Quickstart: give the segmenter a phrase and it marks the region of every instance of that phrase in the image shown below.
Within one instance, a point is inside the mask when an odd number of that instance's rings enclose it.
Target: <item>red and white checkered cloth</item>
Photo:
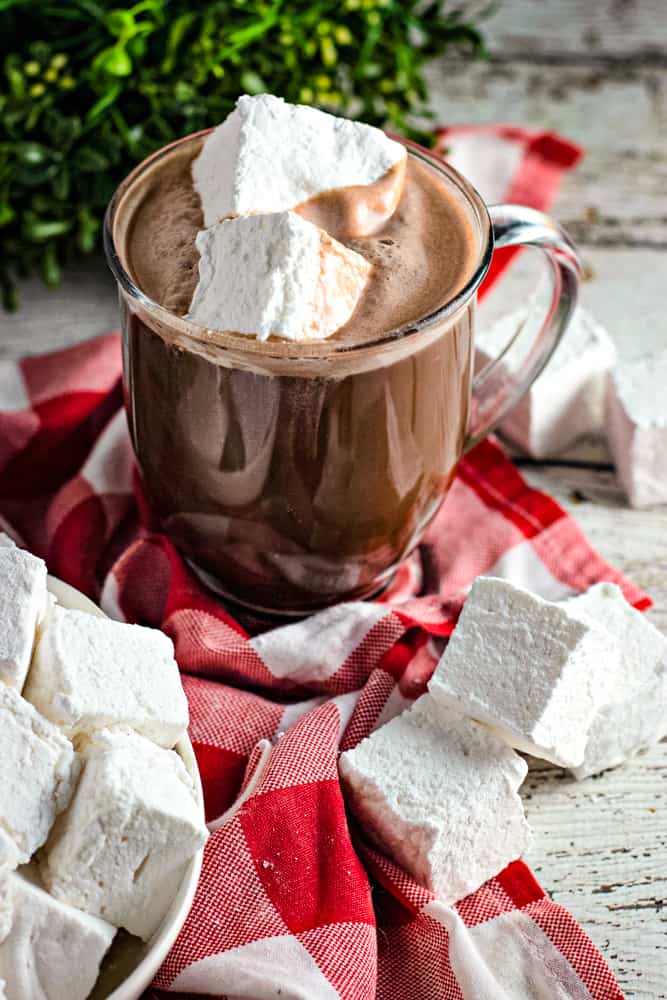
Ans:
[[[479,573],[501,575],[556,600],[604,579],[616,581],[635,607],[646,608],[651,600],[593,552],[573,520],[548,496],[530,488],[496,443],[488,439],[464,458],[450,493],[423,542],[381,601],[338,606],[301,622],[269,629],[254,619],[237,620],[191,576],[174,548],[151,521],[135,476],[121,398],[120,338],[114,333],[54,354],[0,364],[0,525],[47,560],[51,571],[96,599],[111,616],[161,627],[173,638],[190,706],[190,730],[204,785],[207,818],[215,827],[205,851],[202,877],[190,915],[152,990],[232,998],[432,1000],[612,1000],[623,996],[601,955],[565,909],[551,902],[522,861],[513,864],[455,907],[446,907],[371,846],[346,815],[337,772],[337,753],[357,742],[422,692],[435,663],[436,644],[451,631],[467,587]],[[441,133],[451,155],[491,201],[511,197],[545,208],[564,168],[576,161],[579,151],[556,137],[511,129],[450,129]]]

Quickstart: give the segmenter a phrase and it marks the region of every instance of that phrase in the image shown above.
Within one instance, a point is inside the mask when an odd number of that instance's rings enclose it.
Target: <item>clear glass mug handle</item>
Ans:
[[[513,246],[528,246],[543,250],[551,275],[551,297],[538,331],[526,348],[526,329],[534,323],[524,322],[498,357],[486,364],[473,378],[471,415],[464,451],[468,450],[495,428],[501,420],[533,383],[549,360],[568,324],[576,303],[581,270],[577,252],[564,230],[552,219],[540,211],[516,205],[498,205],[488,207],[494,238],[494,249]]]

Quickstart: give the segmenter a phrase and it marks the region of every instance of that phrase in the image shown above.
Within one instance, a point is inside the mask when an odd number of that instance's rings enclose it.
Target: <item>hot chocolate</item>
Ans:
[[[115,211],[114,242],[126,272],[145,295],[170,313],[139,305],[125,314],[125,372],[130,429],[148,497],[169,536],[216,587],[250,606],[299,614],[341,600],[366,596],[381,585],[413,547],[447,491],[462,451],[468,418],[472,364],[471,302],[438,320],[438,310],[453,299],[473,275],[480,253],[480,239],[468,207],[455,184],[410,155],[403,194],[393,216],[372,237],[349,236],[355,189],[325,194],[299,206],[298,211],[373,263],[371,277],[349,322],[326,341],[290,343],[272,338],[263,343],[237,333],[206,331],[184,321],[199,276],[194,238],[203,222],[189,170],[203,140],[194,137],[174,146],[128,180]]]

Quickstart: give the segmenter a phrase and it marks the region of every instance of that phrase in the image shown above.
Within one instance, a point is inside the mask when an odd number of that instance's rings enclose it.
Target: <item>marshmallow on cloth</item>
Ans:
[[[642,508],[667,502],[667,351],[657,356],[647,355],[633,362],[624,362],[615,368],[609,381],[608,406],[608,439],[618,477],[632,507]]]
[[[609,703],[600,708],[594,719],[586,747],[583,763],[570,770],[579,779],[622,763],[627,757],[660,741],[667,733],[667,638],[641,613],[628,604],[619,587],[611,583],[604,582],[593,585],[586,593],[563,602],[569,612],[582,619],[596,622],[609,630],[618,640],[621,660],[609,663],[609,670],[617,669],[616,675],[610,674],[612,686]]]
[[[100,965],[116,934],[116,928],[104,921],[53,899],[39,884],[35,873],[29,868],[17,873],[0,874],[0,913],[4,909],[8,915],[6,934],[0,941],[0,977],[5,980],[5,993],[7,1000],[86,1000],[94,986],[98,976]]]
[[[42,560],[16,546],[7,535],[0,534],[0,681],[21,692],[30,664],[37,629],[48,607],[46,565]]]
[[[36,648],[33,665],[24,690],[25,697],[71,738],[113,725],[126,725],[164,747],[172,747],[185,732],[188,724],[188,709],[170,639],[162,631],[123,623],[56,606],[52,609]]]
[[[208,833],[195,796],[194,787],[181,758],[174,751],[162,749],[136,733],[106,730],[96,734],[83,751],[84,769],[71,805],[56,825],[47,846],[42,868],[44,883],[55,897],[103,918],[146,940],[156,931],[183,878],[186,864],[206,841]]]
[[[352,810],[359,818],[365,831],[384,850],[447,905],[460,900],[519,857],[527,846],[529,830],[517,790],[527,773],[527,763],[483,726],[438,705],[428,693],[420,698],[410,710],[402,713],[340,757],[340,774],[349,794]]]
[[[564,767],[581,765],[594,717],[613,689],[611,678],[617,677],[619,654],[617,641],[607,630],[593,622],[580,620],[566,605],[549,602],[500,578],[480,577],[473,584],[456,627],[428,687],[435,700],[488,725],[511,746]]]
[[[603,435],[605,424],[605,402],[607,377],[616,360],[615,346],[607,332],[581,307],[577,307],[567,329],[546,368],[500,425],[500,430],[530,456],[540,459],[559,454],[584,435]],[[498,321],[486,330],[482,328],[477,334],[476,343],[479,358],[484,363],[497,356],[529,315],[527,308],[521,308]]]
[[[189,318],[210,329],[254,335],[262,342],[273,336],[295,341],[327,338],[350,319],[364,289],[371,267],[364,257],[349,249],[309,222],[292,212],[285,211],[266,215],[256,214],[226,220],[198,233],[196,243],[200,254],[198,283],[191,302]]]
[[[70,742],[13,689],[0,684],[0,871],[27,862],[35,851],[45,842],[56,817],[69,803],[79,772],[79,761]]]
[[[271,213],[295,208],[323,193],[342,188],[354,187],[357,212],[354,229],[349,235],[362,236],[370,234],[392,215],[403,189],[407,159],[406,149],[375,127],[331,115],[308,106],[287,104],[283,99],[267,94],[240,97],[234,110],[208,137],[192,166],[193,185],[201,200],[206,227],[230,215],[254,212]]]

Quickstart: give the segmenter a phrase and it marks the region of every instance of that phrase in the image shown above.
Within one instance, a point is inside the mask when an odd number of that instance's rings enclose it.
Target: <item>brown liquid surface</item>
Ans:
[[[289,613],[304,613],[340,600],[365,596],[377,590],[412,549],[449,488],[462,450],[468,418],[472,364],[472,307],[468,305],[453,318],[372,348],[361,364],[353,353],[330,351],[308,368],[300,363],[303,344],[289,345],[291,353],[275,371],[264,359],[274,350],[271,340],[240,360],[223,337],[203,347],[136,305],[124,310],[126,394],[130,428],[147,495],[165,530],[197,568],[211,575],[222,591],[251,606]],[[431,312],[454,294],[470,276],[474,253],[470,227],[457,201],[426,168],[411,160],[407,186],[394,218],[376,236],[348,242],[375,263],[373,281],[349,324],[324,344],[364,345]],[[202,219],[185,170],[193,150],[157,164],[144,189],[131,187],[117,214],[117,229],[127,234],[124,262],[145,292],[177,314],[186,312],[197,275],[191,240]],[[341,203],[327,204],[318,198],[317,212],[338,212]],[[239,349],[252,337],[233,337]]]
[[[403,192],[395,212],[373,237],[353,238],[348,235],[360,189],[350,189],[326,193],[298,207],[298,212],[371,261],[373,271],[359,304],[349,322],[327,341],[333,346],[354,346],[377,341],[389,332],[428,316],[458,293],[475,269],[476,241],[464,207],[429,169],[410,157]],[[191,184],[190,166],[201,145],[197,142],[178,148],[141,178],[143,190],[138,194],[137,205],[124,239],[120,241],[124,264],[136,283],[152,299],[178,315],[186,315],[198,278],[198,254],[193,240],[204,224],[199,199]]]

